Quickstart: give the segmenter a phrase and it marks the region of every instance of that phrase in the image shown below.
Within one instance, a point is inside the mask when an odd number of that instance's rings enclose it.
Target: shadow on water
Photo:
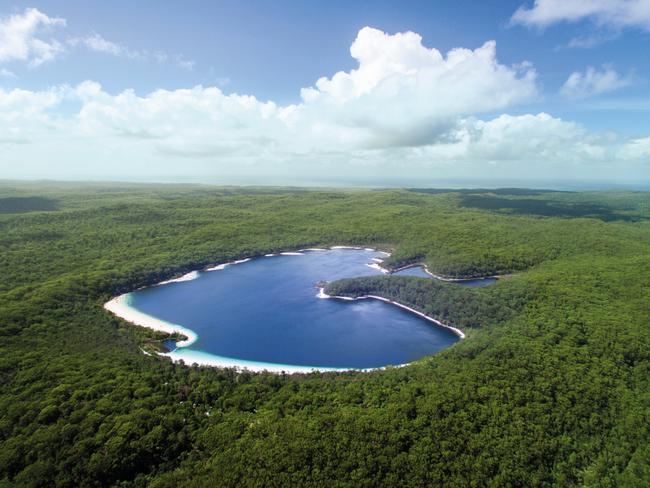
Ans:
[[[0,214],[18,213],[22,213],[38,211],[55,211],[59,208],[56,200],[48,198],[38,197],[7,197],[5,198],[0,198]]]

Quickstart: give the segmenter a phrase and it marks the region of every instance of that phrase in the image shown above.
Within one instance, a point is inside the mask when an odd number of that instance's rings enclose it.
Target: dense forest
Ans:
[[[0,483],[0,487],[199,486],[641,486],[650,486],[650,194],[640,192],[551,192],[535,190],[347,190],[116,184],[26,183],[0,181]],[[387,267],[424,262],[432,272],[452,277],[511,275],[488,287],[476,288],[421,278],[391,276],[344,280],[328,284],[328,291],[349,296],[372,293],[397,300],[469,332],[467,338],[444,351],[404,367],[368,372],[273,375],[185,365],[142,353],[139,347],[156,336],[152,331],[130,325],[103,310],[102,304],[117,294],[212,264],[276,251],[341,244],[368,245],[392,251]]]
[[[404,304],[446,324],[451,324],[468,334],[472,334],[475,328],[487,327],[501,323],[513,317],[522,310],[528,298],[533,296],[532,286],[522,280],[509,280],[501,286],[491,286],[487,288],[465,286],[430,279],[400,276],[373,276],[368,277],[344,279],[327,284],[324,291],[329,295],[355,298],[368,295],[379,296]]]

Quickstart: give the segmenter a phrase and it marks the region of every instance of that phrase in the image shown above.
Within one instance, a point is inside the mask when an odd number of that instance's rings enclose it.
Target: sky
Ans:
[[[515,182],[530,186],[549,181],[636,184],[650,180],[650,0],[340,1],[141,1],[50,0],[0,2],[0,178],[214,182],[219,183],[390,186],[438,186],[447,182]]]

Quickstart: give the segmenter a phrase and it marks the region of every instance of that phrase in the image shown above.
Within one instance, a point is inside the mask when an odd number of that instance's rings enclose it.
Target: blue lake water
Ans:
[[[382,253],[367,250],[306,251],[303,255],[262,257],[214,271],[201,272],[195,280],[165,284],[130,293],[130,306],[151,316],[189,328],[198,334],[198,339],[190,347],[179,349],[186,353],[195,352],[205,357],[211,355],[240,360],[285,365],[333,368],[370,368],[407,363],[439,351],[457,342],[458,338],[453,332],[393,305],[376,300],[347,301],[317,298],[316,283],[323,280],[329,281],[347,277],[376,275],[380,272],[366,265]]]

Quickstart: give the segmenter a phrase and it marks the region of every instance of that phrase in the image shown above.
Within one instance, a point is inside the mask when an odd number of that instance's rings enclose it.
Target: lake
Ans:
[[[451,331],[391,304],[375,300],[346,301],[318,298],[317,281],[330,281],[348,277],[378,275],[380,271],[369,266],[375,258],[385,257],[381,252],[365,249],[333,249],[320,251],[304,251],[299,254],[276,255],[256,258],[248,261],[190,275],[190,279],[149,287],[128,294],[128,307],[167,323],[180,325],[196,333],[197,339],[190,346],[177,348],[168,355],[174,359],[193,363],[275,370],[302,371],[313,369],[362,369],[404,364],[445,349],[458,341],[458,337]]]

